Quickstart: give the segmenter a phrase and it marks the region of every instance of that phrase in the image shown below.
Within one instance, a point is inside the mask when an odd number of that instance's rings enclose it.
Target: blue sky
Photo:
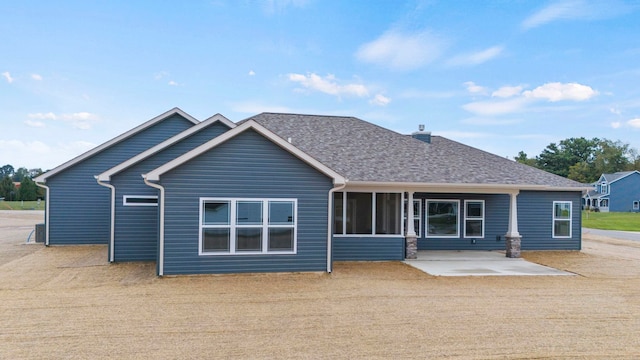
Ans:
[[[622,141],[637,149],[640,143],[640,2],[608,0],[520,1],[343,1],[300,0],[230,1],[219,0],[159,1],[26,1],[5,2],[0,27],[0,165],[49,169],[176,106],[202,121],[217,112],[236,122],[263,111],[355,116],[402,133],[414,132],[420,123],[433,133],[512,159],[521,149],[534,157],[550,143],[571,137],[599,137]]]

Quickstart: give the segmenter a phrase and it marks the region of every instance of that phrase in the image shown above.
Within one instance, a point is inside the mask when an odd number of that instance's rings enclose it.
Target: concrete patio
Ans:
[[[567,272],[530,262],[520,258],[507,258],[504,252],[498,251],[418,251],[418,259],[414,260],[406,260],[403,262],[431,275],[438,276],[554,276],[575,275],[575,274]]]

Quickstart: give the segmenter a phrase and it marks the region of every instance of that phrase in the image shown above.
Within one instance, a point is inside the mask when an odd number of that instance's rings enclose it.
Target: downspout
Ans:
[[[101,181],[98,176],[94,176],[98,184],[105,187],[111,189],[111,193],[110,226],[109,253],[109,262],[114,262],[115,256],[115,252],[114,248],[115,244],[115,202],[116,190],[114,186],[108,183]]]
[[[159,202],[160,219],[159,220],[159,241],[158,248],[159,252],[158,257],[158,276],[163,276],[164,260],[164,236],[165,202],[165,189],[161,185],[153,183],[147,180],[145,173],[142,176],[145,184],[149,186],[157,189],[160,191]]]
[[[46,191],[45,206],[45,246],[49,246],[50,241],[49,240],[49,218],[50,196],[50,190],[48,186],[44,185],[44,183],[40,183],[36,182],[37,186],[45,189]]]
[[[333,195],[335,191],[343,190],[346,186],[347,180],[345,180],[345,183],[330,189],[328,196],[328,202],[327,231],[328,229],[327,238],[327,272],[330,273],[332,272],[332,240],[333,234],[332,229],[333,217],[335,216],[333,213]]]

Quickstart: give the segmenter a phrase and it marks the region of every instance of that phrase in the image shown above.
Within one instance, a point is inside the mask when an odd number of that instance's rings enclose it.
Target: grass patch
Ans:
[[[43,201],[37,202],[39,201],[6,201],[2,200],[4,201],[0,201],[0,210],[45,210],[45,202]]]
[[[635,231],[640,231],[640,213],[626,212],[592,212],[582,211],[582,227],[606,230]]]

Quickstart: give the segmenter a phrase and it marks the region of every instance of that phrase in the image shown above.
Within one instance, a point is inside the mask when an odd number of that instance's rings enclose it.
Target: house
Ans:
[[[598,180],[592,184],[593,188],[586,193],[583,197],[583,207],[587,209],[591,209],[604,212],[640,212],[640,171],[635,170],[633,171],[618,172],[611,174],[602,174]]]
[[[45,245],[107,244],[110,231],[110,195],[108,189],[97,185],[94,176],[131,158],[141,152],[199,123],[199,121],[176,107],[71,160],[33,179],[37,185],[47,190],[45,216]]]
[[[184,137],[166,142],[94,174],[103,185],[113,186],[112,233],[111,261],[136,259],[135,237],[146,231],[152,236],[144,239],[144,259],[150,260],[154,249],[158,275],[249,272],[332,271],[333,262],[341,260],[399,260],[416,257],[417,251],[447,249],[472,250],[506,250],[507,256],[518,257],[521,250],[561,249],[578,251],[581,247],[581,198],[584,185],[423,131],[403,135],[353,117],[263,113],[237,123],[198,145]],[[129,222],[124,220],[145,206],[124,208],[131,198],[124,195],[133,196],[152,211]],[[134,179],[139,175],[151,192],[144,191]],[[183,144],[184,153],[168,151],[176,144]],[[131,234],[119,239],[120,232]],[[120,245],[128,251],[119,254]]]

